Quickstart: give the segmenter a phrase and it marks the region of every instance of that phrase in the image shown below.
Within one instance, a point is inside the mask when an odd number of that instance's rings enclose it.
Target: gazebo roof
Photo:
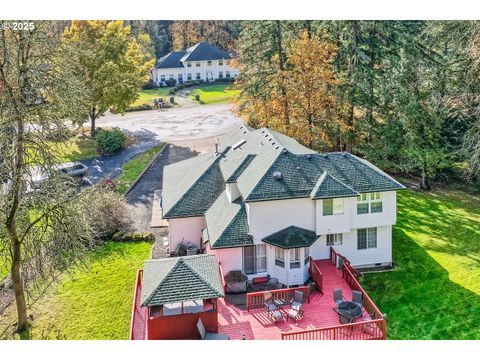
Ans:
[[[309,247],[316,241],[318,237],[315,232],[302,228],[294,226],[290,226],[283,229],[262,239],[263,242],[282,248],[287,249],[305,247]]]

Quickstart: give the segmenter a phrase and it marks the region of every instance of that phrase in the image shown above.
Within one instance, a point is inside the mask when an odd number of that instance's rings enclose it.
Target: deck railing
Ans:
[[[334,247],[330,247],[330,260],[335,267],[340,267],[342,270],[346,268],[349,269],[356,279],[358,279],[362,276],[361,272],[360,272],[352,267],[350,261],[344,256],[336,252],[333,248]]]
[[[311,256],[310,255],[309,266],[309,274],[312,280],[315,284],[317,288],[318,291],[323,294],[323,275],[318,266],[315,262]]]
[[[143,270],[139,268],[137,275],[135,284],[134,293],[130,331],[130,340],[142,340],[146,339],[147,312],[147,309],[141,307],[141,298],[142,284]]]
[[[335,326],[326,328],[312,329],[301,331],[282,333],[282,340],[382,340],[386,339],[386,325],[385,320],[371,320],[369,321],[363,321],[356,323]]]
[[[304,298],[310,303],[310,286],[303,286],[301,287],[274,290],[270,291],[266,291],[247,293],[246,304],[247,310],[262,308],[264,307],[265,295],[267,293],[271,293],[273,300],[281,299],[288,304],[294,297],[295,291],[302,291],[304,294]]]
[[[219,268],[219,272],[223,288],[224,292],[224,294],[225,296],[227,292],[227,288],[226,284],[222,267],[220,261],[218,264]],[[226,297],[225,298],[226,300]]]

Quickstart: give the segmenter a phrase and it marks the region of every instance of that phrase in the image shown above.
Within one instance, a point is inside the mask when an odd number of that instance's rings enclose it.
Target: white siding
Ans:
[[[386,225],[394,225],[396,222],[396,191],[391,191],[389,192],[382,192],[382,213],[364,214],[357,215],[357,202],[356,198],[352,198],[351,213],[351,229],[370,227]]]
[[[169,230],[169,248],[171,253],[174,253],[178,244],[179,244],[183,241],[186,243],[190,241],[194,244],[199,248],[201,247],[201,241],[202,231],[205,227],[205,222],[204,217],[190,217],[186,218],[177,218],[168,220]]]
[[[262,243],[261,240],[265,237],[281,230],[289,226],[293,225],[310,230],[315,231],[315,202],[308,198],[296,199],[270,201],[250,202],[248,208],[248,213],[250,232],[253,238],[255,244]]]
[[[343,233],[343,244],[332,246],[336,251],[349,259],[352,265],[357,267],[368,266],[373,266],[374,264],[381,263],[382,265],[391,264],[392,260],[392,229],[391,225],[377,227],[377,248],[358,250],[357,247],[357,230],[355,229],[350,232]],[[330,246],[326,246],[326,235],[322,235],[311,247],[310,250],[311,256],[315,259],[327,259],[330,255]]]
[[[335,233],[339,233],[346,232],[350,231],[351,206],[352,202],[357,200],[354,198],[345,198],[341,199],[343,202],[344,210],[343,214],[339,215],[333,215],[323,216],[323,200],[316,200],[316,219],[317,220],[316,227],[316,231],[317,235]]]

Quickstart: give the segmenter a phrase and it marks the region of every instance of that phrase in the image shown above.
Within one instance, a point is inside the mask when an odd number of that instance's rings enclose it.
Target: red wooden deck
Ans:
[[[348,299],[351,298],[351,288],[342,277],[342,272],[333,265],[330,260],[314,260],[323,274],[323,295],[317,292],[312,293],[310,303],[305,303],[303,307],[304,311],[303,319],[296,324],[291,318],[288,322],[279,321],[276,325],[263,309],[241,310],[233,305],[225,303],[224,299],[219,299],[218,308],[219,333],[227,334],[232,339],[241,339],[245,335],[246,339],[269,340],[281,339],[282,333],[335,326],[339,325],[338,315],[333,309],[335,306],[333,299],[333,288],[342,288],[344,297]]]

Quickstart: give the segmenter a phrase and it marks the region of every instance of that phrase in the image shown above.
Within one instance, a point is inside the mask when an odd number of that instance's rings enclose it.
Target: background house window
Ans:
[[[196,62],[196,67],[200,67],[201,63],[200,62]]]
[[[201,78],[201,74],[200,73],[196,73],[196,80],[200,80]]]
[[[230,78],[230,71],[226,71],[226,78]]]
[[[327,234],[326,241],[326,245],[329,246],[338,245],[342,245],[343,243],[343,234],[341,233],[337,233],[339,234]]]
[[[309,251],[309,247],[305,247],[304,250],[304,264],[307,265],[309,263],[310,259]]]
[[[177,76],[179,84],[180,83],[184,82],[183,81],[183,74],[178,74]]]
[[[365,228],[363,229],[358,229],[357,232],[357,249],[359,250],[371,248],[376,248],[377,246],[377,228]]]
[[[324,199],[323,202],[323,216],[334,215],[340,215],[344,213],[343,200],[344,199],[338,198],[336,199]]]
[[[295,249],[290,249],[290,268],[300,268],[300,248],[293,248]]]
[[[285,253],[283,249],[275,247],[275,264],[280,267],[285,267]]]
[[[255,245],[256,267],[256,271],[257,273],[266,272],[267,270],[267,261],[266,248],[266,244],[258,244],[260,245]]]
[[[187,67],[191,67],[191,62],[187,62]]]
[[[165,75],[161,75],[160,77],[160,81],[163,82],[165,82]]]
[[[212,61],[208,60],[210,61],[207,61],[207,65],[210,66],[212,66]]]
[[[223,71],[219,71],[219,77],[220,79],[223,78]]]
[[[223,64],[223,60],[219,60],[219,65],[222,66]]]
[[[192,75],[193,74],[189,73],[187,75],[187,81],[191,81],[192,79]]]
[[[174,80],[174,75],[173,74],[169,74],[169,78],[170,80]]]

